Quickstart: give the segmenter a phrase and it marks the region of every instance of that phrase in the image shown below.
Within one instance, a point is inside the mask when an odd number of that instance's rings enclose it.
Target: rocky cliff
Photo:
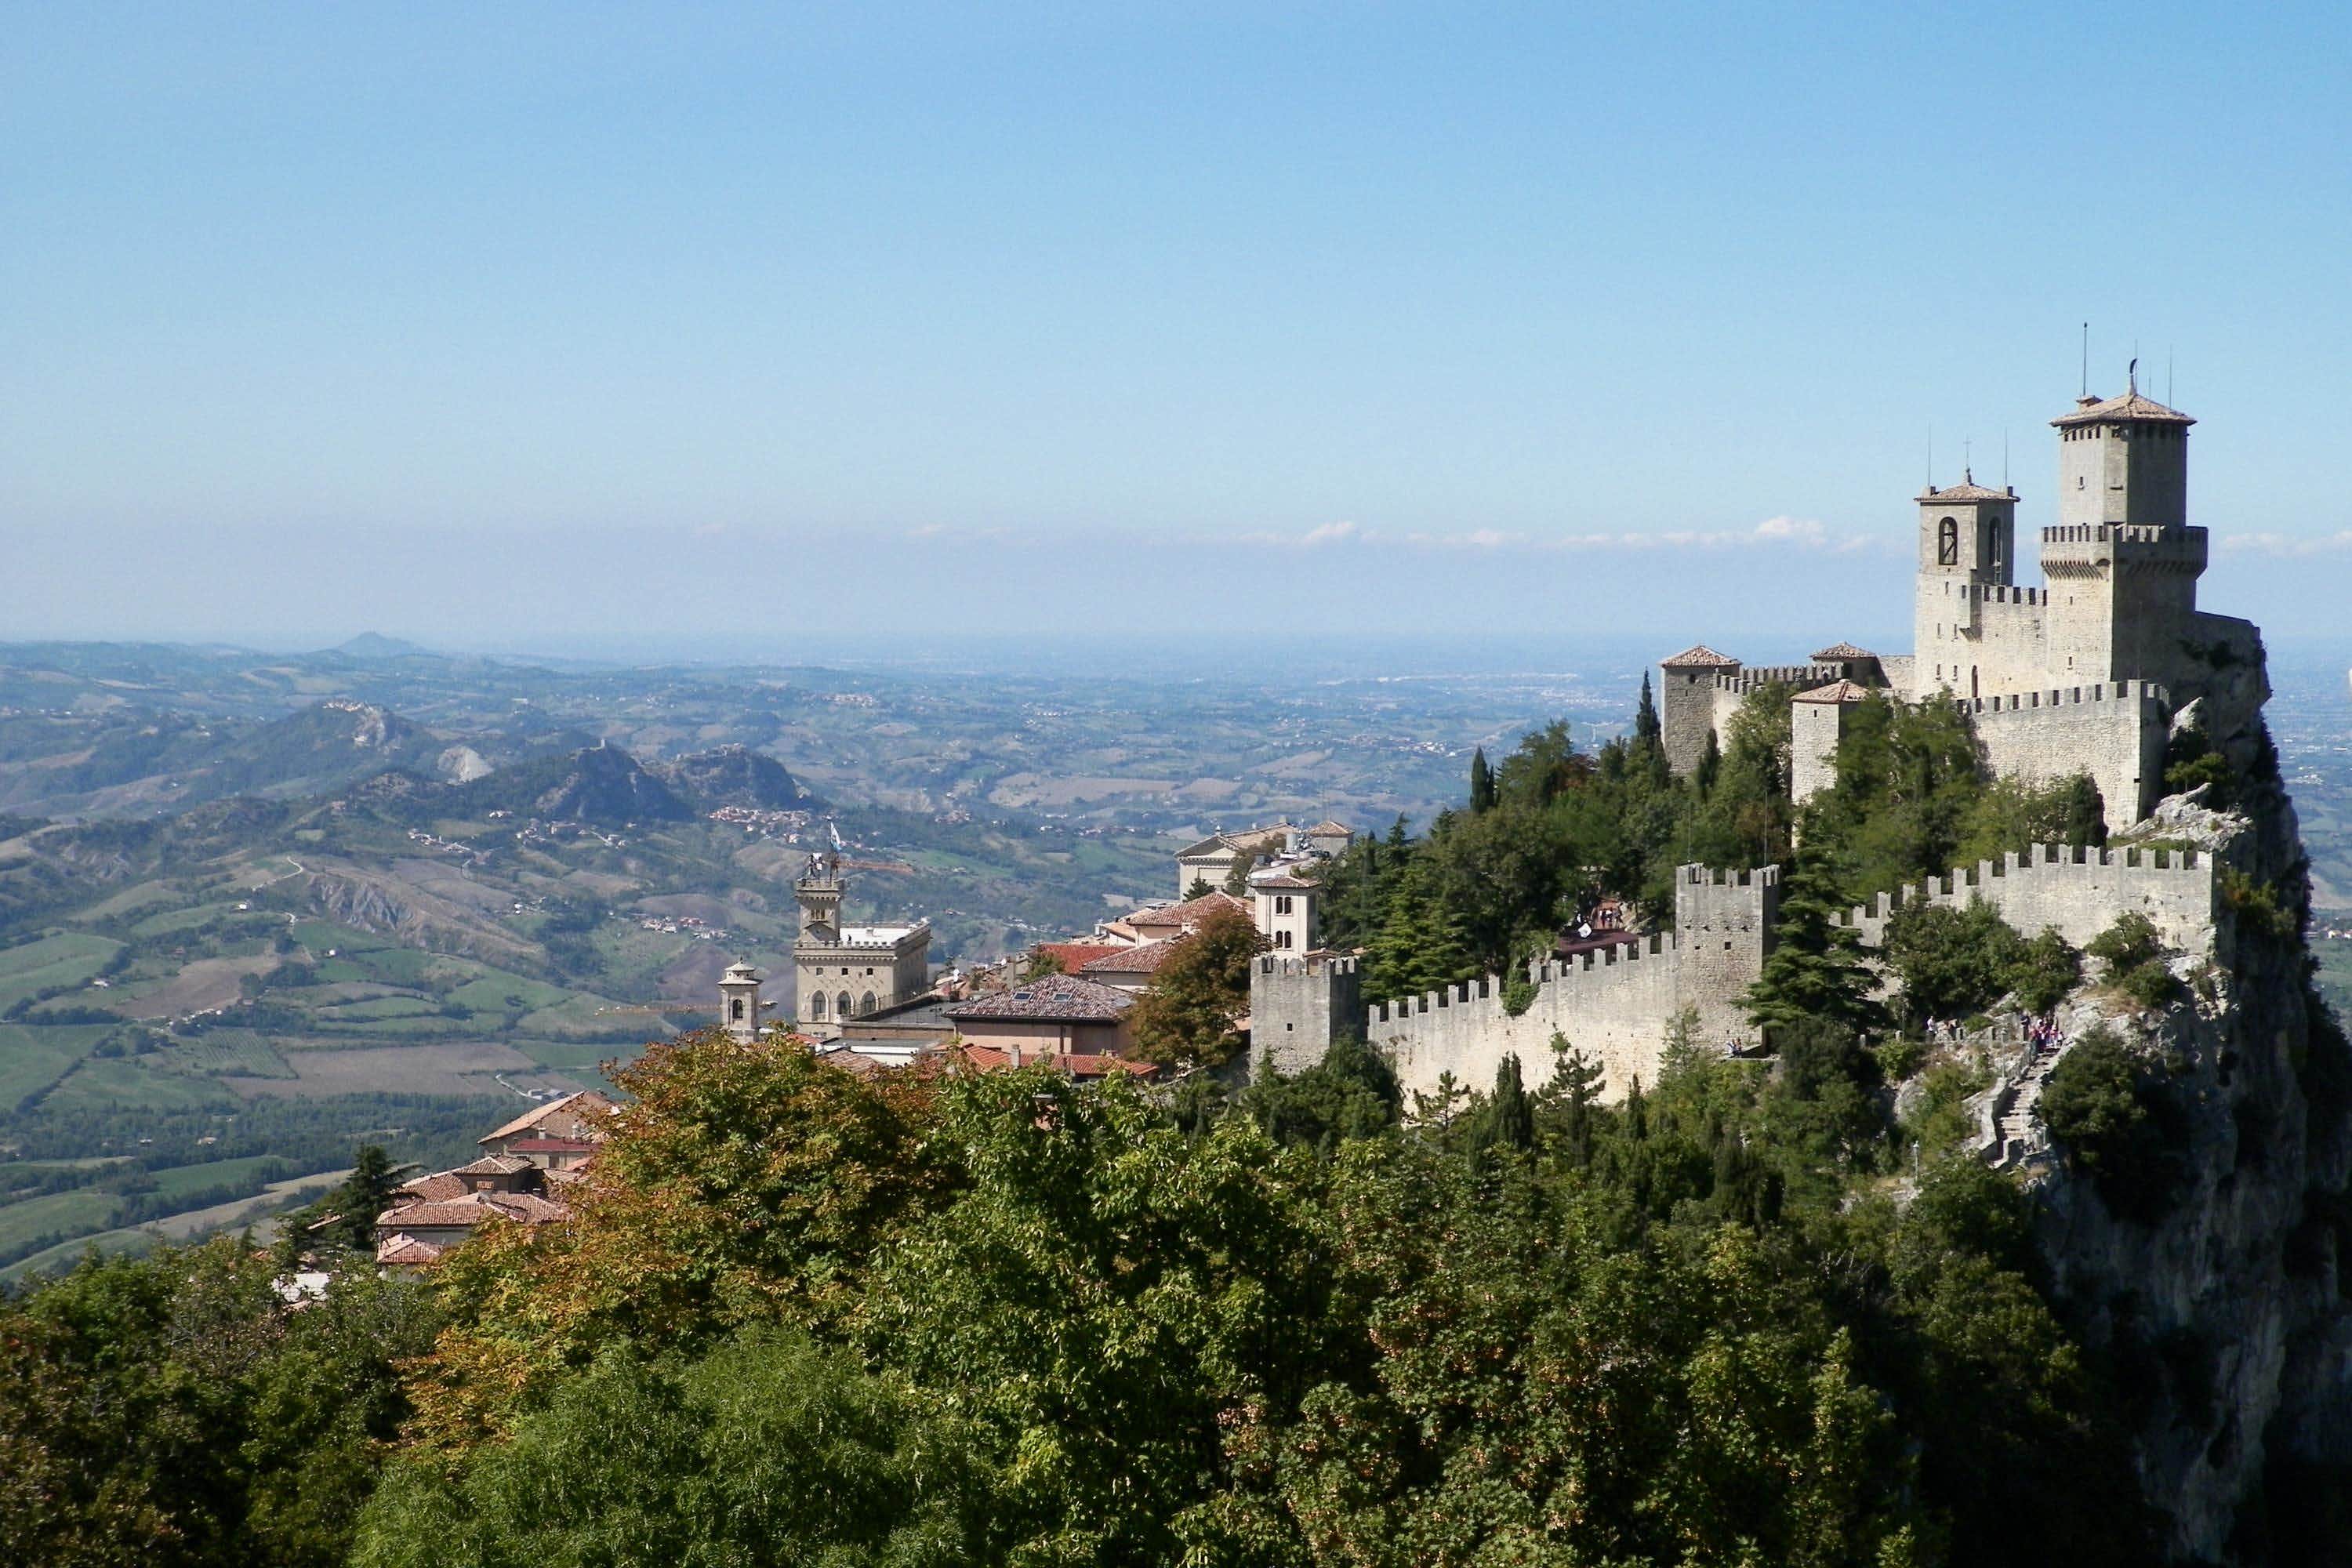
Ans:
[[[2113,1370],[2130,1400],[2147,1497],[2169,1518],[2172,1552],[2179,1562],[2292,1563],[2343,1561],[2342,1516],[2352,1490],[2352,1051],[2311,988],[2302,931],[2308,889],[2294,806],[2282,786],[2260,708],[2268,695],[2259,642],[2214,647],[2209,681],[2178,726],[2176,755],[2223,760],[2194,797],[2171,800],[2135,837],[2197,844],[2217,854],[2222,918],[2210,952],[2180,956],[2179,999],[2151,1011],[2095,994],[2077,1005],[2074,1030],[2103,1021],[2166,1068],[2173,1146],[2159,1192],[2105,1193],[2060,1148],[2028,1159],[2040,1200],[2042,1237],[2058,1291],[2086,1347]]]

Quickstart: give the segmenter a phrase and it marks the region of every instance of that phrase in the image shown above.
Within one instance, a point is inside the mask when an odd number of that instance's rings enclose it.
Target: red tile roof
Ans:
[[[1691,648],[1660,661],[1662,668],[1738,668],[1741,661],[1727,657],[1704,645],[1694,645]]]
[[[568,1152],[594,1152],[600,1144],[593,1140],[549,1137],[513,1139],[508,1145],[509,1154]]]
[[[1181,931],[1172,937],[1141,943],[1132,947],[1113,949],[1105,956],[1093,961],[1085,966],[1084,974],[1112,973],[1126,974],[1156,973],[1189,933]]]
[[[1202,897],[1179,903],[1150,907],[1122,917],[1126,924],[1136,927],[1192,929],[1200,924],[1211,911],[1220,909],[1229,909],[1244,916],[1252,915],[1252,906],[1246,900],[1221,891],[1213,891]]]
[[[486,1143],[493,1140],[519,1135],[566,1109],[580,1116],[608,1115],[618,1108],[614,1100],[597,1091],[586,1089],[537,1106],[491,1131],[479,1141]]]
[[[1841,680],[1801,693],[1792,700],[1798,702],[1822,704],[1843,704],[1864,701],[1870,695],[1870,689],[1852,681]]]
[[[415,1228],[468,1228],[492,1219],[506,1218],[530,1225],[569,1219],[571,1211],[566,1205],[533,1194],[480,1192],[451,1199],[414,1204],[385,1210],[375,1221],[380,1227]]]
[[[1154,1076],[1159,1069],[1151,1064],[1099,1053],[1024,1051],[1022,1067],[1048,1066],[1081,1080],[1104,1079],[1118,1073],[1140,1079]],[[1009,1048],[969,1043],[951,1047],[961,1063],[973,1071],[1013,1070],[1013,1054]]]
[[[1812,653],[1811,659],[1817,662],[1844,662],[1874,658],[1877,656],[1849,642],[1841,642]]]
[[[383,1239],[377,1246],[375,1258],[378,1265],[392,1266],[428,1267],[438,1262],[447,1249],[400,1233]]]
[[[1034,950],[1037,953],[1053,955],[1060,960],[1064,973],[1077,974],[1089,963],[1104,956],[1124,951],[1122,945],[1114,943],[1056,942],[1038,944]]]

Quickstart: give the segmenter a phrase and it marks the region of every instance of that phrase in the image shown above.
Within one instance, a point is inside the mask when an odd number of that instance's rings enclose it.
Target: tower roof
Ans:
[[[1878,658],[1875,654],[1848,642],[1843,641],[1815,651],[1811,657],[1814,662],[1847,662]]]
[[[1704,645],[1695,645],[1690,648],[1660,661],[1662,668],[1736,668],[1740,667],[1741,661],[1724,655]]]
[[[2054,427],[2066,427],[2097,424],[2131,422],[2173,424],[2185,427],[2197,422],[2188,416],[2138,394],[2135,386],[2125,395],[2103,400],[2086,396],[2078,400],[2076,410],[2050,421]]]
[[[1845,704],[1864,701],[1870,695],[1870,689],[1849,680],[1840,680],[1800,694],[1792,700],[1797,702],[1823,704]]]
[[[1931,486],[1921,493],[1918,499],[1923,502],[1932,501],[1948,503],[1961,502],[2006,501],[2017,500],[2013,489],[1996,489],[1975,483],[1971,474],[1964,474],[1963,481],[1958,485],[1939,489]]]

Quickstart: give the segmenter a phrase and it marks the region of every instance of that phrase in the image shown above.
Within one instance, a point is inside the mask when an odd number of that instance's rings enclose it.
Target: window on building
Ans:
[[[745,1007],[743,999],[740,997],[730,999],[730,1019],[734,1021],[741,1021],[745,1015]]]
[[[836,1017],[845,1021],[853,1016],[851,994],[846,991],[843,991],[835,997],[836,1008]]]
[[[869,1015],[876,1010],[876,995],[869,990],[863,995],[859,1008],[859,1016]]]
[[[1956,518],[1947,517],[1940,521],[1938,531],[1938,563],[1947,566],[1957,565],[1958,562],[1958,525]]]
[[[822,1020],[825,1018],[827,1003],[826,997],[822,992],[818,992],[811,998],[811,1016],[813,1020]]]

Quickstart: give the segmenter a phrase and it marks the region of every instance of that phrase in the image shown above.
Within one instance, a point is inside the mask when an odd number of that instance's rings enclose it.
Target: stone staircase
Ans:
[[[2036,1106],[2043,1086],[2068,1043],[2063,1037],[2056,1041],[2032,1047],[2027,1059],[1997,1094],[1990,1108],[1990,1136],[1981,1151],[1986,1161],[2000,1169],[2016,1164],[2037,1137]]]

